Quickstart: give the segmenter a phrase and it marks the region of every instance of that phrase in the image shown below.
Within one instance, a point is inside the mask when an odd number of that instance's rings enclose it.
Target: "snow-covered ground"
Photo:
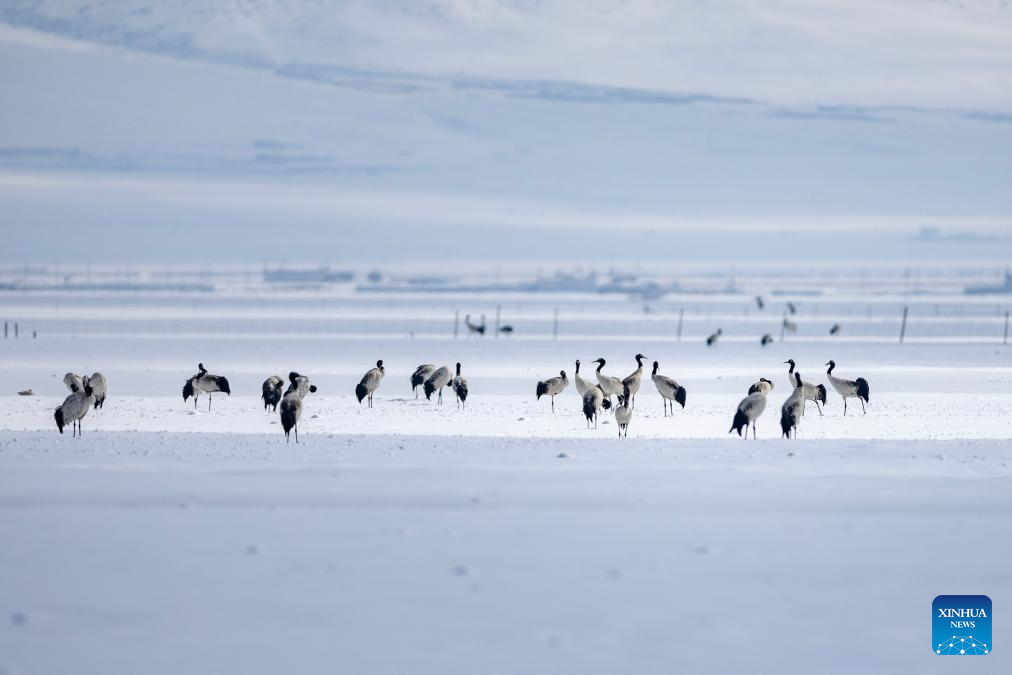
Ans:
[[[999,613],[1010,589],[1012,352],[1001,344],[1001,304],[949,296],[799,298],[798,332],[764,349],[756,338],[780,324],[780,300],[746,311],[750,297],[704,296],[658,300],[645,315],[639,302],[588,296],[514,298],[289,294],[185,295],[56,293],[5,293],[0,314],[20,322],[22,334],[0,344],[0,673],[472,672],[942,672],[952,665],[930,653],[930,601],[942,593],[988,593]],[[555,415],[533,396],[535,382],[572,366],[604,355],[609,373],[627,375],[639,350],[688,388],[688,405],[666,420],[651,381],[643,383],[628,439],[618,440],[613,419],[588,431],[572,388],[557,398]],[[823,418],[810,407],[797,442],[778,439],[778,410],[786,395],[786,358],[795,358],[807,379],[825,383],[823,362],[835,358],[840,375],[869,379],[872,399],[866,416],[853,400],[847,418],[832,390]],[[299,445],[285,443],[276,416],[265,413],[257,395],[264,376],[296,369],[310,376],[320,391],[307,397]],[[111,388],[105,410],[86,416],[83,440],[56,433],[51,411],[64,395],[63,372],[104,371]],[[412,395],[407,375],[418,363],[460,361],[472,387],[466,410],[458,411],[451,393],[442,408]],[[726,435],[732,412],[748,385],[762,375],[777,382],[756,441]],[[507,339],[452,337],[452,312],[492,315],[498,300],[517,332]],[[199,361],[230,379],[234,395],[185,405],[179,391]],[[350,396],[357,378],[379,357],[389,369],[371,411]],[[907,344],[896,345],[897,306],[912,304]],[[999,642],[987,670],[1008,670],[1007,652]],[[719,325],[726,333],[716,348],[706,349],[701,338]],[[687,307],[681,343],[673,337],[678,306]],[[552,311],[559,306],[560,338],[551,339]],[[834,321],[845,325],[839,339],[825,336]],[[37,396],[13,395],[30,386]]]

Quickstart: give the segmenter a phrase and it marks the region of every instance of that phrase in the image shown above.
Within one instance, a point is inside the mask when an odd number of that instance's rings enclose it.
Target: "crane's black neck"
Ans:
[[[653,365],[652,375],[656,375],[657,374],[659,367],[659,363],[655,361]]]

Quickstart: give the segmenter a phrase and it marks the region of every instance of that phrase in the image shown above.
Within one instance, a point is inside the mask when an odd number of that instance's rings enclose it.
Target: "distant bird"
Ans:
[[[536,396],[538,401],[544,395],[550,396],[551,400],[551,408],[554,415],[554,397],[566,389],[569,383],[569,381],[565,371],[563,369],[558,377],[553,377],[537,383],[536,390]]]
[[[271,412],[276,412],[278,404],[282,398],[282,389],[284,385],[284,381],[280,376],[272,375],[265,380],[262,385],[262,398],[264,402],[265,412],[268,408],[272,408]]]
[[[201,362],[198,366],[199,372],[188,379],[183,388],[183,401],[187,401],[190,396],[194,397],[195,405],[195,410],[197,406],[197,400],[201,392],[208,393],[209,411],[211,407],[211,394],[215,392],[223,392],[230,396],[230,389],[228,381],[225,377],[211,374],[205,369]]]
[[[500,333],[506,334],[508,335],[513,333],[515,328],[511,325],[503,325],[500,329]]]
[[[437,401],[441,406],[442,402],[442,393],[443,387],[449,383],[451,378],[448,366],[441,366],[433,371],[426,380],[423,385],[423,390],[427,400],[431,400],[431,396],[434,392],[438,393]]]
[[[759,310],[763,310],[765,307],[765,303],[762,297],[757,295],[755,298],[756,303]]]
[[[468,383],[467,379],[461,376],[461,362],[456,362],[456,375],[451,382],[451,386],[457,397],[458,409],[462,406],[466,407],[466,401],[468,394]]]
[[[385,373],[385,371],[382,360],[378,360],[375,367],[367,371],[356,388],[355,392],[359,403],[368,396],[368,408],[373,407],[373,397],[374,393],[378,388]]]
[[[774,341],[772,337],[768,332],[761,337],[761,346],[765,347]]]
[[[711,347],[715,345],[722,334],[722,329],[718,327],[717,331],[708,336],[706,340],[707,347]]]
[[[789,320],[785,317],[783,320],[783,328],[787,331],[793,333],[797,333],[797,324]]]
[[[623,394],[630,398],[630,405],[635,406],[635,397],[641,385],[643,370],[643,361],[646,357],[641,354],[636,354],[635,358],[638,367],[635,371],[621,381],[628,390],[628,394]]]
[[[765,378],[760,378],[760,380],[749,387],[747,394],[749,395],[758,392],[768,395],[774,388],[774,384],[772,381]]]
[[[574,384],[577,392],[581,397],[585,395],[589,389],[596,385],[582,377],[580,374],[580,369],[581,363],[578,358],[575,362]]]
[[[290,433],[294,428],[296,444],[299,443],[297,426],[303,410],[303,400],[308,393],[315,393],[318,388],[310,383],[309,378],[293,371],[289,375],[290,384],[281,401],[281,411],[280,416],[283,429],[286,436],[286,442],[290,442]]]
[[[418,366],[412,374],[410,380],[412,389],[415,394],[416,400],[418,397],[418,387],[423,386],[425,382],[435,369],[434,364],[423,364]]]
[[[55,409],[54,416],[58,429],[61,435],[66,424],[72,424],[72,435],[81,436],[81,421],[94,403],[94,399],[90,385],[86,377],[82,379],[81,388],[70,394],[59,407]]]
[[[659,363],[654,360],[651,378],[661,396],[664,407],[664,416],[667,416],[669,404],[670,403],[672,415],[674,402],[677,402],[684,408],[686,400],[686,389],[680,385],[672,378],[659,374]]]
[[[63,382],[71,392],[81,391],[83,388],[83,383],[82,376],[68,371],[63,378]]]
[[[829,334],[831,335],[835,335],[839,334],[842,328],[842,327],[839,323],[835,323],[829,330]]]
[[[611,404],[610,397],[614,395],[618,395],[622,393],[624,389],[624,385],[619,378],[603,374],[602,370],[606,363],[603,357],[593,361],[598,364],[596,371],[596,376],[598,384],[602,390],[609,405]]]
[[[797,309],[793,302],[787,302],[786,305],[789,312],[792,315],[796,314]]]
[[[742,437],[742,428],[746,429],[744,437],[747,438],[747,434],[748,426],[751,424],[753,431],[753,438],[756,439],[756,421],[761,415],[765,409],[767,401],[766,393],[760,390],[750,394],[740,401],[737,407],[735,415],[732,422],[732,426],[728,433],[735,431]]]
[[[611,407],[610,402],[606,398],[603,390],[599,384],[590,388],[583,396],[583,411],[587,420],[588,430],[593,420],[595,430],[597,427],[597,419],[600,411]]]
[[[836,377],[832,373],[836,365],[835,361],[831,360],[824,365],[828,365],[827,375],[831,384],[838,394],[840,394],[844,401],[844,415],[846,415],[848,398],[858,398],[861,402],[862,408],[862,412],[865,413],[865,403],[869,401],[869,383],[863,378],[858,378],[854,381]]]
[[[470,319],[470,315],[465,315],[465,323],[469,331],[469,335],[477,334],[478,335],[484,336],[486,329],[486,323],[484,314],[481,317],[481,324],[473,324]]]
[[[805,382],[804,385],[803,396],[805,401],[814,401],[821,417],[823,413],[819,402],[825,405],[827,400],[827,391],[824,385],[820,384],[817,385]],[[788,379],[793,389],[795,370],[795,363],[793,359],[789,359],[783,363],[789,364]],[[804,407],[801,412],[804,414]]]
[[[804,384],[799,372],[794,372],[795,386],[792,392],[782,406],[780,423],[783,437],[791,438],[791,430],[794,429],[794,438],[796,439],[798,426],[804,411],[805,402],[804,395],[805,382]]]
[[[103,374],[99,372],[96,372],[88,378],[88,382],[92,389],[95,400],[94,405],[94,409],[103,409],[107,393],[107,385],[106,380]]]

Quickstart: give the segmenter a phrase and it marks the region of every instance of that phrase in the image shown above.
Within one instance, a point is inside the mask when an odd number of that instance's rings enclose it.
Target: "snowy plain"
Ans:
[[[1,315],[20,322],[21,336],[0,343],[0,570],[0,671],[5,673],[354,672],[390,673],[641,672],[948,672],[952,666],[930,652],[930,604],[939,593],[988,593],[999,611],[1010,587],[1012,352],[1002,344],[1003,301],[951,295],[783,297],[759,312],[748,295],[668,296],[649,305],[619,297],[458,294],[271,293],[261,290],[207,294],[5,292]],[[604,356],[610,373],[628,375],[639,351],[688,388],[687,406],[664,419],[652,383],[644,381],[627,441],[608,416],[588,431],[572,387],[556,399],[556,415],[532,394],[538,380]],[[865,416],[853,400],[846,418],[832,390],[823,418],[810,407],[797,441],[780,440],[776,416],[786,392],[786,358],[795,358],[806,379],[824,383],[824,362],[833,357],[842,375],[869,379],[872,399]],[[60,378],[69,370],[105,372],[111,385],[106,409],[86,416],[83,440],[56,433],[51,410],[66,395]],[[311,377],[320,392],[307,398],[299,445],[286,444],[275,415],[265,413],[257,394],[263,378],[295,369]],[[458,411],[450,393],[442,407],[413,397],[407,376],[417,363],[460,361],[472,387],[466,410]],[[760,375],[777,383],[755,442],[726,434],[735,405]],[[199,362],[230,379],[234,396],[183,404],[180,388]],[[493,316],[496,303],[517,332],[508,338],[453,336],[453,313]],[[370,411],[350,395],[359,377],[379,357],[389,369]],[[787,299],[799,304],[798,331],[763,349],[757,336],[777,329]],[[899,306],[912,305],[906,344],[896,344]],[[1001,642],[983,665],[988,673],[1009,669]],[[726,338],[709,350],[702,339],[718,326]],[[558,340],[551,337],[554,308],[561,314]],[[681,342],[675,338],[678,310],[685,309]],[[836,321],[845,328],[837,339],[825,334]],[[36,396],[14,396],[30,385]]]

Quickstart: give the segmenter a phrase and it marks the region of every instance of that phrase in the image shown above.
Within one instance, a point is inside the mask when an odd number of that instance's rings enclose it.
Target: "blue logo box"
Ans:
[[[988,655],[992,649],[992,601],[987,595],[940,595],[935,598],[932,604],[932,650],[939,655]]]

